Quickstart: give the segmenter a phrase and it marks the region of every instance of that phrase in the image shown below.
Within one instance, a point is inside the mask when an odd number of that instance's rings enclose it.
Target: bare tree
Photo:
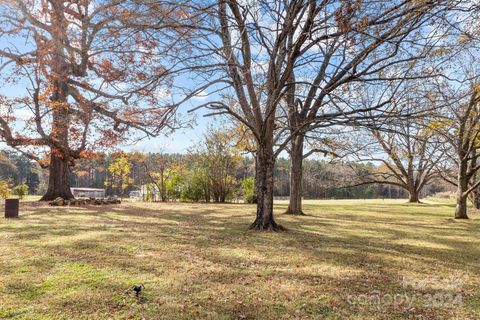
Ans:
[[[227,114],[247,127],[252,133],[256,142],[256,175],[258,198],[256,220],[251,224],[251,229],[272,230],[282,229],[275,221],[273,215],[273,169],[276,157],[292,142],[291,151],[300,154],[294,166],[303,160],[302,134],[317,127],[341,124],[366,111],[351,103],[346,103],[339,94],[343,85],[351,82],[383,80],[382,70],[387,70],[398,53],[408,49],[411,54],[404,56],[403,61],[413,60],[427,53],[426,44],[435,42],[434,36],[421,28],[434,22],[436,15],[443,11],[453,1],[357,1],[353,3],[342,1],[256,1],[249,4],[223,0],[214,9],[218,19],[211,24],[219,40],[211,38],[195,48],[212,57],[212,62],[203,71],[206,80],[217,79],[213,90],[233,93],[237,103],[226,103],[221,98],[202,106],[213,111],[207,115]],[[374,107],[379,110],[384,105],[380,103]],[[225,83],[227,88],[221,88],[219,82]]]
[[[367,127],[363,130],[350,137],[351,144],[350,153],[355,155],[356,161],[376,163],[381,165],[375,172],[371,172],[366,175],[359,175],[360,182],[356,185],[373,183],[394,185],[407,191],[409,195],[409,202],[420,202],[419,195],[427,184],[437,177],[437,165],[443,161],[444,154],[442,143],[436,134],[430,127],[437,119],[437,112],[426,97],[428,91],[421,90],[418,82],[412,81],[407,85],[402,87],[401,92],[393,98],[391,103],[392,107],[391,112],[395,117],[371,118],[367,123]],[[363,96],[362,100],[367,101],[369,97]]]
[[[480,181],[477,176],[480,169],[480,146],[479,142],[480,132],[480,70],[478,66],[478,55],[480,44],[478,35],[480,10],[476,1],[465,1],[469,4],[473,3],[472,10],[463,11],[458,14],[461,20],[455,27],[459,32],[453,39],[452,46],[444,53],[448,58],[448,63],[442,67],[442,76],[431,80],[431,91],[429,95],[431,104],[441,108],[441,112],[435,121],[431,123],[430,127],[443,141],[444,152],[446,156],[438,166],[441,177],[457,188],[455,216],[456,219],[468,219],[467,208],[467,203],[469,196],[476,205]]]
[[[457,187],[457,196],[455,214],[455,219],[468,219],[467,208],[467,199],[474,194],[480,185],[480,180],[476,179],[480,166],[479,160],[480,154],[480,146],[478,143],[480,136],[480,89],[479,85],[480,81],[479,77],[475,76],[461,84],[454,82],[444,81],[439,85],[437,93],[445,105],[444,117],[435,124],[432,128],[444,139],[445,145],[445,152],[448,156],[442,164],[439,171],[442,177],[448,182]]]
[[[394,1],[376,3],[359,1],[354,4],[341,3],[332,17],[344,32],[332,36],[322,43],[318,53],[314,55],[317,63],[307,62],[302,58],[302,67],[294,69],[285,99],[288,107],[288,122],[291,132],[290,156],[292,161],[291,172],[290,202],[286,213],[293,214],[302,214],[301,198],[302,162],[305,158],[304,147],[306,133],[313,130],[322,130],[326,127],[341,125],[357,125],[360,120],[376,119],[377,124],[384,115],[392,115],[393,111],[391,102],[402,83],[413,79],[426,77],[430,74],[435,74],[435,68],[427,69],[422,67],[422,61],[444,44],[441,40],[448,32],[445,21],[450,19],[445,10],[453,7],[459,2],[451,1],[398,2]],[[389,93],[367,106],[357,103],[363,92],[355,93],[359,87],[364,91],[369,91],[368,87],[385,86],[384,82],[392,88]],[[329,20],[323,20],[324,28],[334,23]],[[353,94],[355,99],[349,99]],[[396,117],[400,116],[397,111]]]

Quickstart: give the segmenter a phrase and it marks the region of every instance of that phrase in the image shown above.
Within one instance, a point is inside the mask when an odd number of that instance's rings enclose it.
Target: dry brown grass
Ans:
[[[253,220],[254,207],[249,205],[166,204],[133,202],[115,206],[76,208],[67,207],[55,208],[33,202],[23,202],[20,220],[0,220],[0,318],[31,319],[342,319],[480,319],[480,220],[475,214],[470,222],[451,220],[453,205],[443,202],[432,202],[413,206],[399,201],[380,201],[309,201],[305,207],[306,216],[300,217],[281,215],[287,205],[283,202],[277,204],[277,220],[290,230],[285,233],[263,233],[247,231],[248,224]],[[146,290],[138,300],[126,291],[136,283],[144,283]],[[376,295],[384,299],[376,304]]]

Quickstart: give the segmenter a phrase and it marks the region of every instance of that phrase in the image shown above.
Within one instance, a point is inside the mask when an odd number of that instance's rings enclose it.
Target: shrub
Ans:
[[[208,179],[205,174],[202,170],[190,170],[184,177],[181,188],[181,192],[180,199],[186,201],[193,201],[197,202],[205,199],[204,186],[208,183]]]
[[[248,203],[256,203],[257,200],[256,189],[255,179],[253,177],[249,177],[241,181],[242,185],[242,189],[244,197],[245,202]]]
[[[3,180],[0,180],[0,198],[4,199],[8,198],[11,192],[11,191],[7,182]]]
[[[16,186],[13,190],[13,194],[18,196],[21,200],[22,199],[27,195],[28,195],[29,188],[28,185],[24,184]]]

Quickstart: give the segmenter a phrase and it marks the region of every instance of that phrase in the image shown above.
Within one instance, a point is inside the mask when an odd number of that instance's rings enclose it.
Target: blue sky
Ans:
[[[167,135],[161,135],[157,137],[148,139],[144,139],[134,144],[122,145],[120,148],[127,151],[155,152],[170,153],[185,153],[193,146],[199,143],[208,127],[218,125],[218,123],[214,117],[203,117],[204,112],[200,111],[196,111],[195,114],[187,114],[187,111],[200,103],[204,103],[206,100],[199,101],[199,99],[191,99],[193,100],[183,106],[179,110],[179,115],[183,120],[187,117],[191,118],[191,127],[176,130],[176,131]]]

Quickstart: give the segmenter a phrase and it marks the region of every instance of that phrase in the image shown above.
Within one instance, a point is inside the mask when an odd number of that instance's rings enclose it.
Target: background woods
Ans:
[[[132,191],[136,191],[131,195],[146,201],[249,202],[255,202],[256,195],[254,181],[254,158],[226,153],[217,153],[208,160],[205,153],[191,152],[186,154],[145,153],[135,152],[109,153],[99,153],[92,159],[80,160],[69,174],[69,179],[71,187],[98,188],[105,188],[107,196],[129,197]],[[404,188],[395,184],[379,183],[358,183],[358,181],[369,177],[373,180],[382,169],[382,165],[376,165],[372,163],[358,164],[354,162],[333,162],[329,160],[309,159],[304,161],[303,197],[307,199],[407,199],[410,193]],[[13,159],[23,159],[17,162],[5,161],[0,162],[0,179],[5,182],[7,188],[12,189],[18,185],[26,184],[30,194],[42,193],[47,187],[48,172],[38,166],[27,158],[11,152]],[[290,192],[290,162],[288,158],[280,157],[276,163],[274,174],[275,185],[274,196],[279,199],[288,199]],[[454,188],[437,177],[426,185],[419,194],[422,198],[443,193],[454,194]],[[211,166],[220,158],[221,163],[228,164],[223,167]],[[223,183],[211,183],[211,176],[218,178]],[[22,173],[16,173],[25,170],[23,166],[30,168]]]

